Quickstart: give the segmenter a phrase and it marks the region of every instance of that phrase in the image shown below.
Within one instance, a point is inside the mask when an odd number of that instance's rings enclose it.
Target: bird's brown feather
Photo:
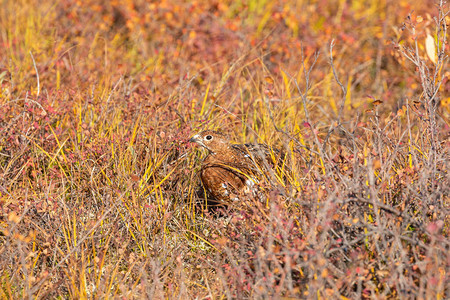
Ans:
[[[273,149],[263,144],[232,144],[225,135],[215,131],[204,131],[192,137],[190,141],[198,144],[206,148],[209,153],[202,163],[200,174],[201,181],[206,191],[217,201],[227,203],[239,200],[241,195],[255,195],[256,191],[256,184],[265,178],[268,178],[268,173],[273,172],[273,168],[280,164],[283,158],[283,154],[280,150]]]

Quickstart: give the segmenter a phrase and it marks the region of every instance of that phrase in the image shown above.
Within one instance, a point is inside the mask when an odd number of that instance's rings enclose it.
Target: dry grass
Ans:
[[[0,298],[219,298],[408,298],[445,299],[449,297],[449,150],[450,74],[448,67],[448,4],[429,0],[417,4],[406,1],[230,1],[162,1],[158,4],[140,0],[118,1],[64,1],[6,0],[0,7],[0,206]],[[203,152],[187,143],[188,138],[202,129],[222,129],[238,142],[260,142],[283,149],[290,155],[284,168],[276,171],[277,184],[265,185],[263,201],[244,200],[239,206],[217,209],[206,207],[197,173]]]

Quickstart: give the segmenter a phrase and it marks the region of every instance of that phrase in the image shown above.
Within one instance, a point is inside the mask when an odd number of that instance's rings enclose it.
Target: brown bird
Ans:
[[[193,136],[189,141],[197,143],[207,149],[209,153],[203,161],[201,167],[200,176],[203,186],[212,198],[220,203],[228,203],[237,201],[245,195],[250,196],[257,196],[258,192],[257,185],[263,181],[271,183],[273,178],[277,178],[274,168],[281,166],[285,157],[281,151],[270,148],[263,144],[232,144],[224,134],[215,131],[207,130]]]

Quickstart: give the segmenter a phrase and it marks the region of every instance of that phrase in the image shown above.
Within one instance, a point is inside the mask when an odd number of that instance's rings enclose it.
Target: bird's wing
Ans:
[[[203,184],[206,189],[216,200],[231,199],[236,198],[244,184],[243,180],[241,175],[228,168],[224,168],[218,164],[209,163],[202,166],[201,173],[201,179]]]
[[[232,149],[237,152],[245,159],[245,163],[251,163],[259,168],[267,169],[272,168],[279,163],[279,160],[283,158],[283,153],[279,150],[268,146],[263,144],[235,144],[237,145],[232,145]]]

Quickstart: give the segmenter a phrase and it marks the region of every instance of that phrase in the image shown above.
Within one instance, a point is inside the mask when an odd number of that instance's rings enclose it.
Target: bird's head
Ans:
[[[219,132],[210,130],[206,130],[195,135],[188,141],[193,142],[194,142],[204,147],[212,153],[215,153],[220,152],[225,149],[228,148],[229,142],[227,136]]]

